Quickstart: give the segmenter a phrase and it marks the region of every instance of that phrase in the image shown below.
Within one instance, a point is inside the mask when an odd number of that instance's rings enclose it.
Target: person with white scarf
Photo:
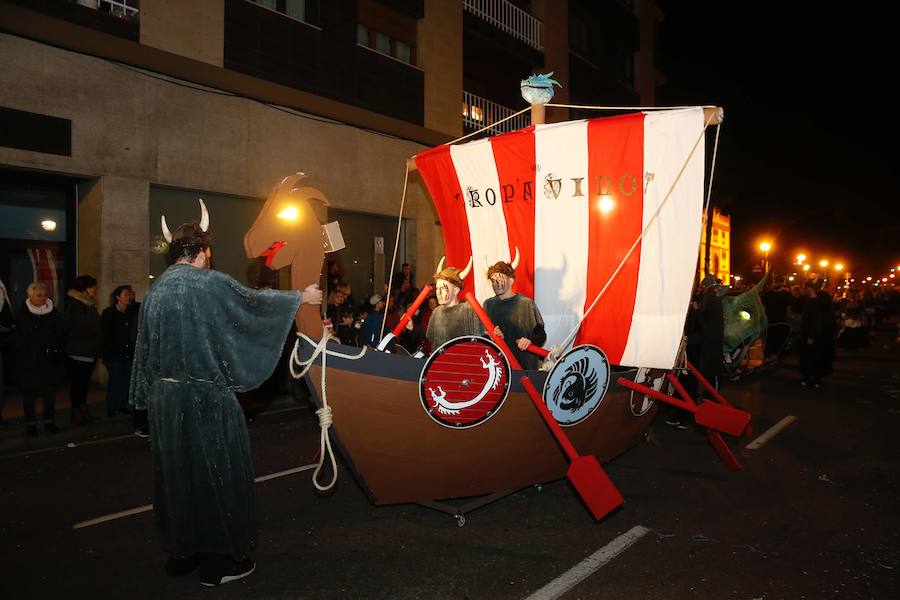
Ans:
[[[35,402],[38,395],[43,397],[43,415],[44,431],[48,433],[59,432],[54,420],[56,387],[65,377],[65,322],[48,297],[46,284],[35,282],[28,285],[25,306],[15,315],[15,326],[12,342],[19,386],[23,394],[23,401],[28,437],[37,436],[37,422],[35,410]]]

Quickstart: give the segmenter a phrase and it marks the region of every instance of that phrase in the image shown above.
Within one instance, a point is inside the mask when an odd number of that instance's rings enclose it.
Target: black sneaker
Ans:
[[[195,570],[200,565],[199,556],[195,554],[191,557],[179,559],[171,556],[167,559],[165,569],[168,576],[173,577],[180,577],[189,574]]]
[[[54,434],[59,432],[59,428],[54,424],[56,423],[48,423],[44,425],[44,431],[51,434]]]
[[[213,587],[239,580],[248,576],[255,571],[255,562],[251,560],[247,560],[238,562],[229,559],[221,560],[216,559],[204,561],[201,567],[201,584],[208,587]]]

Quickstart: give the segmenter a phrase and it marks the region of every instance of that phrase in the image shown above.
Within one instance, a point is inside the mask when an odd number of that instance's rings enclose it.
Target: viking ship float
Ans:
[[[543,316],[548,339],[544,370],[523,372],[501,340],[474,336],[454,339],[424,358],[344,346],[325,338],[319,306],[303,305],[296,323],[301,334],[291,368],[300,366],[323,419],[323,441],[333,442],[373,504],[420,503],[450,512],[464,524],[465,512],[521,488],[569,477],[595,517],[599,519],[623,501],[599,464],[614,459],[644,438],[662,402],[688,409],[707,430],[712,446],[732,470],[741,467],[720,434],[739,435],[747,429],[750,415],[733,408],[704,381],[715,400],[696,405],[674,378],[674,370],[693,367],[683,358],[682,333],[695,279],[705,195],[705,139],[709,127],[721,123],[722,109],[706,107],[639,110],[618,116],[543,124],[543,105],[532,105],[532,126],[513,132],[425,150],[407,162],[407,171],[418,170],[441,219],[448,265],[471,267],[462,294],[475,309],[493,293],[481,265],[501,260],[517,262],[514,291],[534,299]],[[291,265],[292,288],[302,290],[319,282],[324,252],[341,245],[337,227],[319,224],[312,205],[329,203],[319,190],[301,185],[303,174],[294,174],[276,184],[244,242],[248,257],[265,256],[273,269]],[[449,499],[466,499],[463,505],[448,504]]]

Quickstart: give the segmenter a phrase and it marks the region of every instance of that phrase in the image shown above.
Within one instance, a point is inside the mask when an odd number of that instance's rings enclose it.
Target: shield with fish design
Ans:
[[[598,407],[608,388],[610,375],[609,362],[604,352],[595,346],[589,345],[581,345],[573,348],[562,356],[551,371],[546,380],[543,392],[544,401],[553,416],[561,426],[572,426],[584,420]]]
[[[507,359],[496,345],[489,340],[479,337],[467,336],[453,339],[440,346],[426,362],[419,379],[419,396],[426,413],[436,422],[443,426],[456,429],[465,429],[479,425],[498,412],[508,395],[510,384],[510,367]]]

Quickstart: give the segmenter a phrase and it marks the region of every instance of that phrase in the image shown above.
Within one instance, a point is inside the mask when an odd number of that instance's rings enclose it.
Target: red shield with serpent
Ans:
[[[465,429],[481,424],[497,413],[508,395],[510,384],[510,367],[507,359],[493,342],[484,338],[467,336],[450,340],[437,349],[428,360],[420,375],[419,395],[423,406],[429,416],[439,424],[453,429]]]

